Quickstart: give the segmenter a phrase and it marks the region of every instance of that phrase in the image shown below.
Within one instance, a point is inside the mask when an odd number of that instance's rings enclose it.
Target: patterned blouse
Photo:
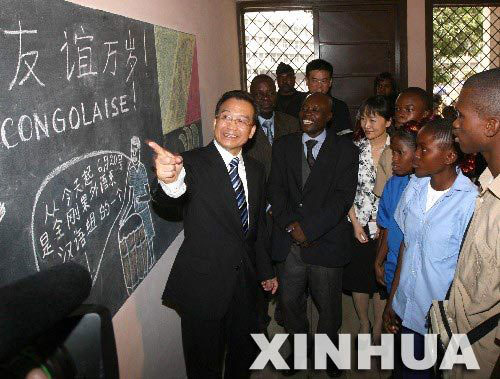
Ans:
[[[379,198],[377,198],[373,192],[376,178],[376,172],[372,158],[371,145],[367,138],[363,138],[354,142],[359,149],[359,158],[358,181],[354,203],[354,208],[357,219],[363,227],[367,224],[370,219],[375,219],[377,214]],[[388,135],[386,141],[384,148],[390,145],[390,138]]]

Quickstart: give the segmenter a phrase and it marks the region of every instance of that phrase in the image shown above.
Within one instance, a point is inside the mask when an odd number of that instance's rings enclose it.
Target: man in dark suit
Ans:
[[[290,65],[280,62],[277,67],[276,72],[276,81],[278,86],[278,90],[276,102],[276,110],[293,116],[294,117],[298,118],[298,113],[294,113],[293,105],[295,102],[303,100],[303,93],[295,89],[296,79],[294,69]],[[290,108],[290,104],[292,104],[292,108]]]
[[[155,153],[154,162],[160,186],[154,200],[162,204],[183,205],[184,239],[171,270],[162,298],[177,308],[181,316],[182,338],[188,378],[221,378],[223,357],[226,353],[224,374],[226,378],[245,377],[249,374],[248,370],[256,355],[256,346],[249,334],[257,331],[257,320],[255,298],[260,281],[265,290],[276,292],[277,281],[273,272],[267,246],[264,221],[265,203],[265,171],[261,164],[250,157],[242,156],[242,147],[255,133],[255,105],[252,97],[244,91],[230,91],[222,96],[216,107],[214,125],[214,140],[208,146],[178,155],[174,155],[153,142],[148,143]]]
[[[322,59],[315,59],[307,64],[306,69],[306,82],[309,91],[308,93],[304,93],[289,105],[290,112],[288,113],[297,117],[301,107],[302,103],[308,94],[313,93],[319,93],[328,94],[332,100],[332,106],[331,110],[333,115],[331,121],[328,126],[330,128],[336,133],[346,132],[352,130],[352,124],[348,107],[344,101],[330,95],[330,91],[332,86],[333,67],[330,63]]]
[[[324,129],[331,117],[331,97],[320,92],[307,96],[300,113],[300,120],[303,133],[297,133],[282,137],[273,147],[272,167],[268,185],[269,197],[273,212],[272,258],[278,262],[278,277],[280,281],[280,297],[286,331],[292,334],[308,332],[305,289],[308,289],[319,311],[318,333],[326,333],[333,342],[337,344],[342,315],[341,307],[342,267],[350,261],[349,254],[352,228],[347,220],[347,214],[353,202],[357,185],[358,155],[357,149],[349,138]],[[339,372],[331,362],[326,373],[336,377]]]
[[[284,135],[299,131],[300,128],[298,119],[289,115],[275,110],[276,102],[276,88],[273,79],[267,75],[262,74],[255,77],[252,81],[250,87],[250,92],[254,98],[259,111],[257,119],[257,128],[254,136],[244,147],[244,151],[264,165],[266,170],[267,177],[271,169],[272,147],[273,142]]]
[[[244,150],[250,156],[261,162],[264,166],[268,178],[271,169],[272,151],[272,146],[273,142],[284,135],[299,131],[300,128],[298,119],[287,114],[275,110],[276,102],[276,87],[272,78],[267,75],[262,74],[255,77],[252,81],[250,87],[250,91],[257,105],[259,113],[257,119],[257,127],[254,137],[244,146]],[[259,317],[259,327],[262,332],[267,332],[267,328],[271,319],[268,314],[268,297],[261,290],[258,294],[257,302]],[[278,324],[282,326],[282,319],[278,303],[276,306],[275,318]],[[269,213],[266,219],[269,232],[272,226],[272,218]]]

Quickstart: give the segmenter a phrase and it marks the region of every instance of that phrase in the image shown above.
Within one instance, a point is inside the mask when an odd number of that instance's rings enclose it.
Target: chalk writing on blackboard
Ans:
[[[4,217],[6,213],[6,209],[5,204],[4,202],[0,202],[0,223]]]
[[[12,90],[13,86],[16,84],[21,67],[27,66],[27,71],[23,78],[18,82],[18,85],[23,85],[26,80],[31,76],[35,79],[38,84],[42,86],[46,86],[38,77],[34,72],[34,68],[36,64],[38,59],[39,53],[38,51],[31,51],[23,53],[22,44],[22,38],[23,34],[37,34],[37,30],[23,30],[21,25],[21,21],[19,19],[19,30],[5,30],[4,33],[8,35],[17,35],[19,40],[19,45],[17,65],[16,72],[14,77],[9,86],[9,90]],[[34,57],[31,65],[27,57],[35,56]]]
[[[73,159],[55,168],[44,180],[36,195],[32,213],[32,246],[36,264],[38,271],[43,266],[65,262],[71,260],[76,261],[87,267],[95,284],[110,238],[117,238],[119,246],[125,285],[129,294],[133,291],[154,265],[153,240],[155,233],[149,204],[150,200],[148,179],[145,166],[140,160],[141,141],[135,135],[131,140],[130,157],[119,151],[95,151]],[[66,183],[65,187],[59,192],[54,191],[60,183]]]
[[[152,182],[153,174],[148,168],[151,155],[141,144],[147,138],[160,142],[173,151],[182,152],[202,145],[196,41],[192,35],[59,0],[27,0],[0,0],[0,45],[2,53],[0,57],[0,191],[0,238],[4,252],[0,257],[0,286],[67,260],[75,261],[89,270],[93,285],[88,301],[106,305],[114,314],[161,257],[182,228],[182,223],[163,221],[150,206],[148,177]]]

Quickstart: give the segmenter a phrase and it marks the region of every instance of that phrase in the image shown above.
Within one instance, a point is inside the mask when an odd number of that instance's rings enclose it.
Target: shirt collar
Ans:
[[[497,198],[500,198],[500,175],[498,175],[494,178],[489,168],[486,168],[483,172],[479,178],[479,181],[481,185],[481,195],[482,195],[488,190],[494,194]]]
[[[262,117],[259,114],[258,119],[261,126],[262,126],[265,121],[271,121],[271,125],[274,125],[275,113],[276,112],[273,112],[272,117],[268,119],[266,119]]]
[[[314,140],[318,141],[318,143],[322,144],[326,138],[327,133],[325,128],[319,135],[314,138],[311,138],[307,133],[303,133],[302,136],[302,142],[304,145],[306,141],[314,139]]]
[[[224,148],[214,139],[214,142],[213,140],[215,146],[222,158],[226,167],[229,167],[229,164],[234,157],[235,159],[235,156],[230,153]],[[239,158],[239,164],[243,163],[242,152],[241,148],[240,151],[236,156]]]
[[[457,177],[454,182],[447,194],[451,194],[454,191],[471,191],[477,188],[462,172],[461,169],[457,167]],[[420,180],[416,180],[413,184],[415,188],[424,189],[430,182],[430,177],[425,177]],[[412,178],[417,176],[413,175],[412,174]]]

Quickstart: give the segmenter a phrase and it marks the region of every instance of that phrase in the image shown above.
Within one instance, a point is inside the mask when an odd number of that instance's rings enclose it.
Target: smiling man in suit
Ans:
[[[276,292],[277,281],[273,272],[267,246],[264,221],[265,207],[265,172],[261,164],[253,159],[242,155],[242,147],[255,133],[255,105],[252,97],[244,91],[230,91],[223,95],[216,106],[214,125],[214,140],[206,147],[175,155],[153,142],[148,143],[155,153],[154,162],[160,186],[154,200],[164,204],[179,205],[183,206],[184,239],[174,263],[162,297],[167,303],[174,304],[181,316],[183,346],[188,378],[221,378],[223,357],[226,351],[224,377],[229,378],[240,378],[249,376],[249,368],[256,356],[256,346],[249,334],[257,331],[256,296],[260,284],[266,291]]]
[[[275,111],[276,103],[276,87],[272,78],[267,75],[262,74],[257,76],[251,81],[250,92],[254,98],[258,108],[257,128],[254,137],[245,145],[244,149],[248,154],[264,164],[266,170],[266,174],[269,175],[271,165],[272,153],[272,145],[274,141],[283,136],[300,130],[299,122],[297,118],[281,112]]]
[[[280,300],[284,316],[285,329],[289,334],[308,333],[305,292],[307,288],[319,311],[318,333],[326,333],[336,345],[342,316],[342,267],[350,261],[349,246],[353,229],[347,221],[347,214],[353,202],[356,190],[358,165],[358,152],[351,140],[344,136],[337,136],[333,130],[324,130],[332,115],[332,100],[327,94],[315,93],[308,96],[302,106],[300,117],[302,133],[291,134],[280,139],[273,147],[272,167],[268,185],[269,197],[273,212],[272,257],[278,263],[278,276],[280,283]],[[331,376],[339,376],[339,370],[329,361],[326,373]],[[286,360],[292,368],[293,354]]]

